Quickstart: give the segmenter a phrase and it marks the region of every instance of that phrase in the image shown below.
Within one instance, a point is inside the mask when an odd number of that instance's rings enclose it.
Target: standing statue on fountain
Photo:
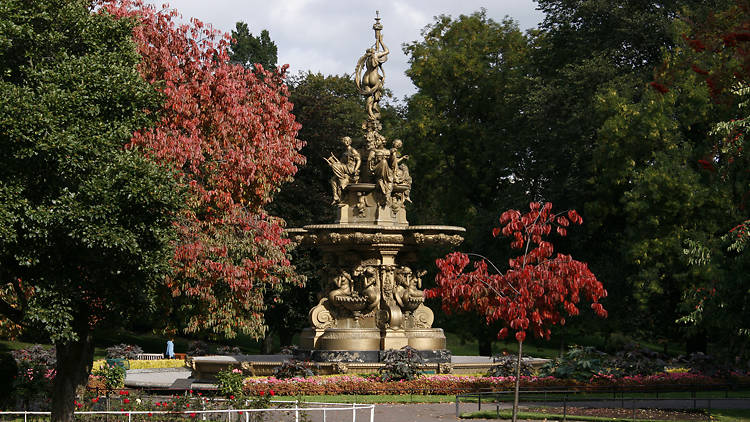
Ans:
[[[381,31],[383,27],[378,16],[374,25],[375,35],[376,40],[374,46],[366,50],[365,54],[358,61],[355,71],[355,82],[360,94],[366,96],[366,109],[370,120],[378,120],[380,116],[379,102],[383,95],[385,74],[382,65],[388,58],[389,50],[383,42]],[[364,74],[362,74],[363,67],[365,70]]]

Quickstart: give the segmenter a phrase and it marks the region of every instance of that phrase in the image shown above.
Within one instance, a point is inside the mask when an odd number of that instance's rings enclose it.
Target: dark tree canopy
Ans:
[[[248,68],[254,67],[255,64],[260,64],[265,70],[274,70],[277,65],[277,46],[271,39],[268,31],[263,29],[259,35],[255,36],[250,32],[247,24],[241,21],[236,23],[235,29],[231,31],[232,40],[230,51],[230,59],[234,63],[240,64]]]

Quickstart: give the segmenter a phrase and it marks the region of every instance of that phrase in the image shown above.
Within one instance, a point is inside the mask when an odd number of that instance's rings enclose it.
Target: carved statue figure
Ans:
[[[343,190],[351,183],[356,183],[359,179],[359,174],[361,162],[360,154],[356,149],[351,146],[351,137],[345,136],[342,141],[346,148],[341,160],[333,155],[325,159],[333,171],[334,175],[330,181],[332,189],[334,205],[340,203]]]
[[[367,314],[377,307],[380,300],[380,290],[377,282],[378,278],[378,270],[370,266],[363,267],[359,266],[355,271],[355,275],[361,275],[361,285],[358,290],[359,290],[358,294],[367,299],[367,306],[364,313]]]
[[[368,165],[378,189],[381,194],[381,205],[384,205],[390,201],[394,178],[392,169],[389,161],[390,155],[390,151],[386,149],[372,149],[368,155]]]
[[[421,287],[421,278],[426,272],[421,272],[415,275],[409,267],[402,267],[397,270],[395,275],[396,283],[394,290],[394,296],[399,306],[405,311],[414,311],[424,300],[424,296],[423,291],[419,290]]]
[[[366,104],[368,116],[371,120],[380,119],[380,113],[379,102],[382,97],[385,74],[381,64],[386,62],[388,58],[389,50],[383,42],[381,31],[382,25],[379,17],[376,17],[376,22],[373,26],[376,40],[374,46],[367,49],[365,53],[358,61],[355,71],[355,81],[358,89],[361,94],[366,96]],[[363,67],[365,70],[364,74],[362,74]]]
[[[331,303],[336,303],[335,298],[338,296],[350,296],[352,293],[352,278],[350,274],[345,270],[341,270],[338,274],[333,277],[332,283],[336,288],[332,290],[328,293],[328,298]]]

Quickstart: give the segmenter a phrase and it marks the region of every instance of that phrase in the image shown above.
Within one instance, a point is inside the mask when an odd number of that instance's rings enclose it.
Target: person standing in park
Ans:
[[[165,358],[170,359],[174,359],[174,346],[173,339],[169,339],[167,342],[167,346],[165,356]]]

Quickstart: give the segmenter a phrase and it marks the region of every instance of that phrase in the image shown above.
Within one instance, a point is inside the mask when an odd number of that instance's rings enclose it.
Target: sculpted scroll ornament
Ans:
[[[328,308],[325,306],[324,301],[327,302],[327,299],[323,299],[319,304],[311,309],[308,316],[312,327],[319,329],[323,329],[335,326],[335,319]]]

